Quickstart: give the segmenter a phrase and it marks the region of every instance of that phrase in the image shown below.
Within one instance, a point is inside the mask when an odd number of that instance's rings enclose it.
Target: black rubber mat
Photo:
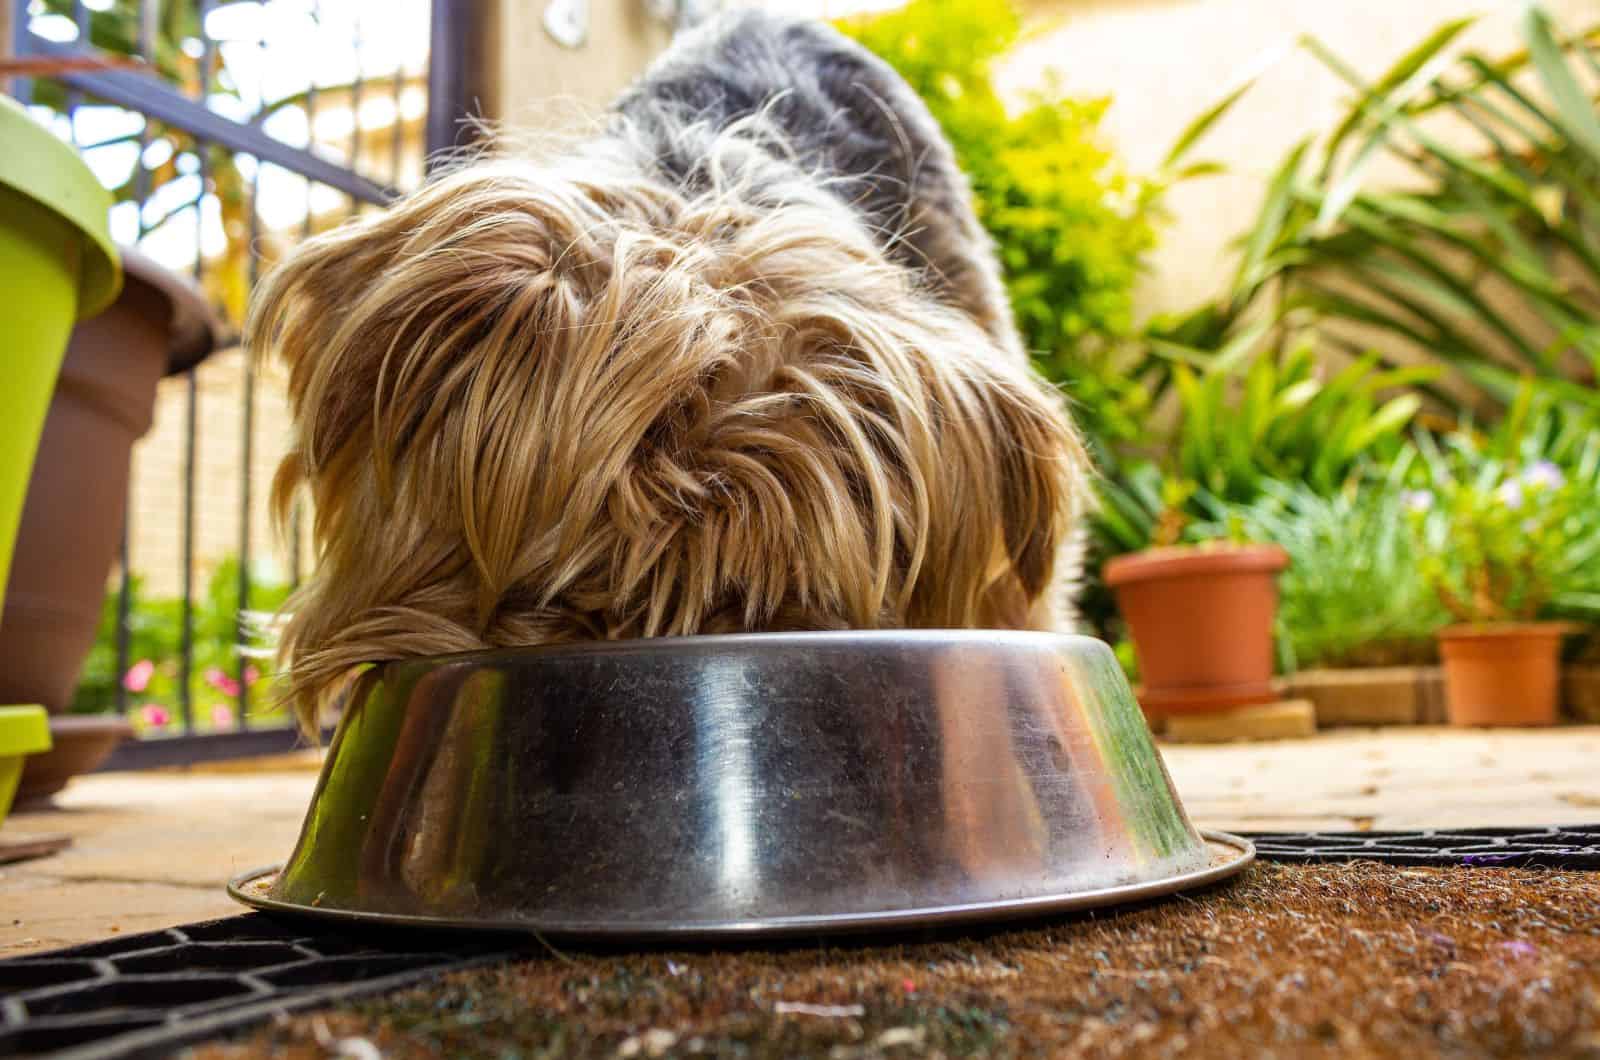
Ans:
[[[0,961],[0,1056],[56,1056],[78,1058],[166,1056],[177,1047],[286,1012],[410,985],[436,975],[514,956],[530,946],[526,937],[442,936],[400,932],[330,932],[325,924],[290,922],[253,913]]]
[[[1587,870],[1600,869],[1600,824],[1563,827],[1351,832],[1251,833],[1261,859],[1290,862],[1330,862],[1369,860],[1405,865],[1541,867]]]

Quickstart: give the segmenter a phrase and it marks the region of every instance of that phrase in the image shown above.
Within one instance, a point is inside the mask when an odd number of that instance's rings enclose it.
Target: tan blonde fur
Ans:
[[[264,281],[248,323],[248,346],[286,361],[296,436],[273,484],[275,512],[285,519],[303,490],[313,506],[316,570],[291,602],[281,647],[291,696],[305,717],[358,665],[403,657],[586,639],[799,629],[1020,626],[1050,623],[1046,598],[1080,490],[1082,452],[1056,397],[970,317],[929,295],[912,271],[889,262],[873,234],[828,190],[764,162],[772,148],[747,128],[722,135],[698,188],[672,187],[614,143],[555,162],[481,161],[442,178],[386,212],[309,242]]]

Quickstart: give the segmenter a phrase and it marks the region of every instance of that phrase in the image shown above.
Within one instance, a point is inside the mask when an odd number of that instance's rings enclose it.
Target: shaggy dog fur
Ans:
[[[306,243],[263,283],[246,330],[251,351],[285,358],[296,434],[273,487],[280,519],[304,490],[313,502],[317,571],[293,601],[282,644],[292,697],[306,712],[362,664],[410,656],[584,639],[803,629],[1054,626],[1082,485],[1083,453],[1056,395],[1028,371],[991,251],[950,150],[924,106],[885,64],[826,27],[743,12],[686,35],[616,104],[603,133],[544,160],[476,161],[440,178],[386,212]]]

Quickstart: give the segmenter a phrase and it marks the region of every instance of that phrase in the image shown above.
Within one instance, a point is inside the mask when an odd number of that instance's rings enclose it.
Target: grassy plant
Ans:
[[[1222,529],[1215,519],[1205,520],[1221,504],[1248,505],[1274,487],[1302,483],[1308,491],[1326,496],[1336,493],[1358,467],[1393,456],[1421,403],[1417,395],[1405,392],[1385,398],[1383,393],[1431,377],[1430,368],[1383,371],[1372,356],[1330,373],[1321,367],[1309,343],[1281,353],[1215,359],[1199,370],[1181,361],[1174,366],[1179,415],[1167,446],[1166,468],[1150,460],[1115,461],[1101,483],[1102,504],[1098,517],[1101,549],[1108,554],[1216,535]]]
[[[1211,526],[1220,531],[1226,521],[1241,526],[1249,538],[1277,543],[1289,553],[1291,564],[1280,577],[1279,654],[1283,669],[1416,664],[1435,658],[1433,633],[1449,619],[1420,569],[1421,552],[1407,525],[1405,477],[1416,453],[1405,454],[1384,476],[1354,478],[1330,494],[1303,483],[1268,483],[1258,498],[1245,505],[1216,505]]]

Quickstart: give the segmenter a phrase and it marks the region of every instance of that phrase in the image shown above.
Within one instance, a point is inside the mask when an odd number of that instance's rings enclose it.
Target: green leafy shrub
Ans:
[[[1547,616],[1548,609],[1562,597],[1575,576],[1581,579],[1583,565],[1600,561],[1600,532],[1586,526],[1580,493],[1555,465],[1543,462],[1526,467],[1491,463],[1467,475],[1439,474],[1433,491],[1416,491],[1412,496],[1412,521],[1422,556],[1421,570],[1455,620],[1470,623],[1525,621]]]
[[[1419,544],[1421,570],[1452,617],[1461,622],[1483,623],[1565,617],[1590,622],[1600,619],[1600,449],[1600,436],[1591,417],[1578,417],[1550,402],[1539,403],[1532,388],[1524,387],[1506,420],[1491,433],[1457,430],[1437,442],[1423,435],[1419,439],[1427,474],[1409,495],[1411,528]]]
[[[236,723],[241,686],[247,684],[252,715],[275,710],[269,647],[253,643],[250,626],[259,625],[287,599],[289,586],[266,577],[253,580],[246,622],[247,658],[241,667],[238,595],[239,563],[230,557],[216,567],[193,606],[190,690],[196,724],[200,729],[227,728]],[[111,591],[103,604],[96,640],[87,658],[71,709],[81,714],[114,710],[119,683],[127,690],[130,719],[139,727],[160,730],[177,719],[180,698],[182,635],[182,601],[177,598],[148,598],[141,578],[130,579],[127,672],[117,671],[117,635],[118,593]]]

